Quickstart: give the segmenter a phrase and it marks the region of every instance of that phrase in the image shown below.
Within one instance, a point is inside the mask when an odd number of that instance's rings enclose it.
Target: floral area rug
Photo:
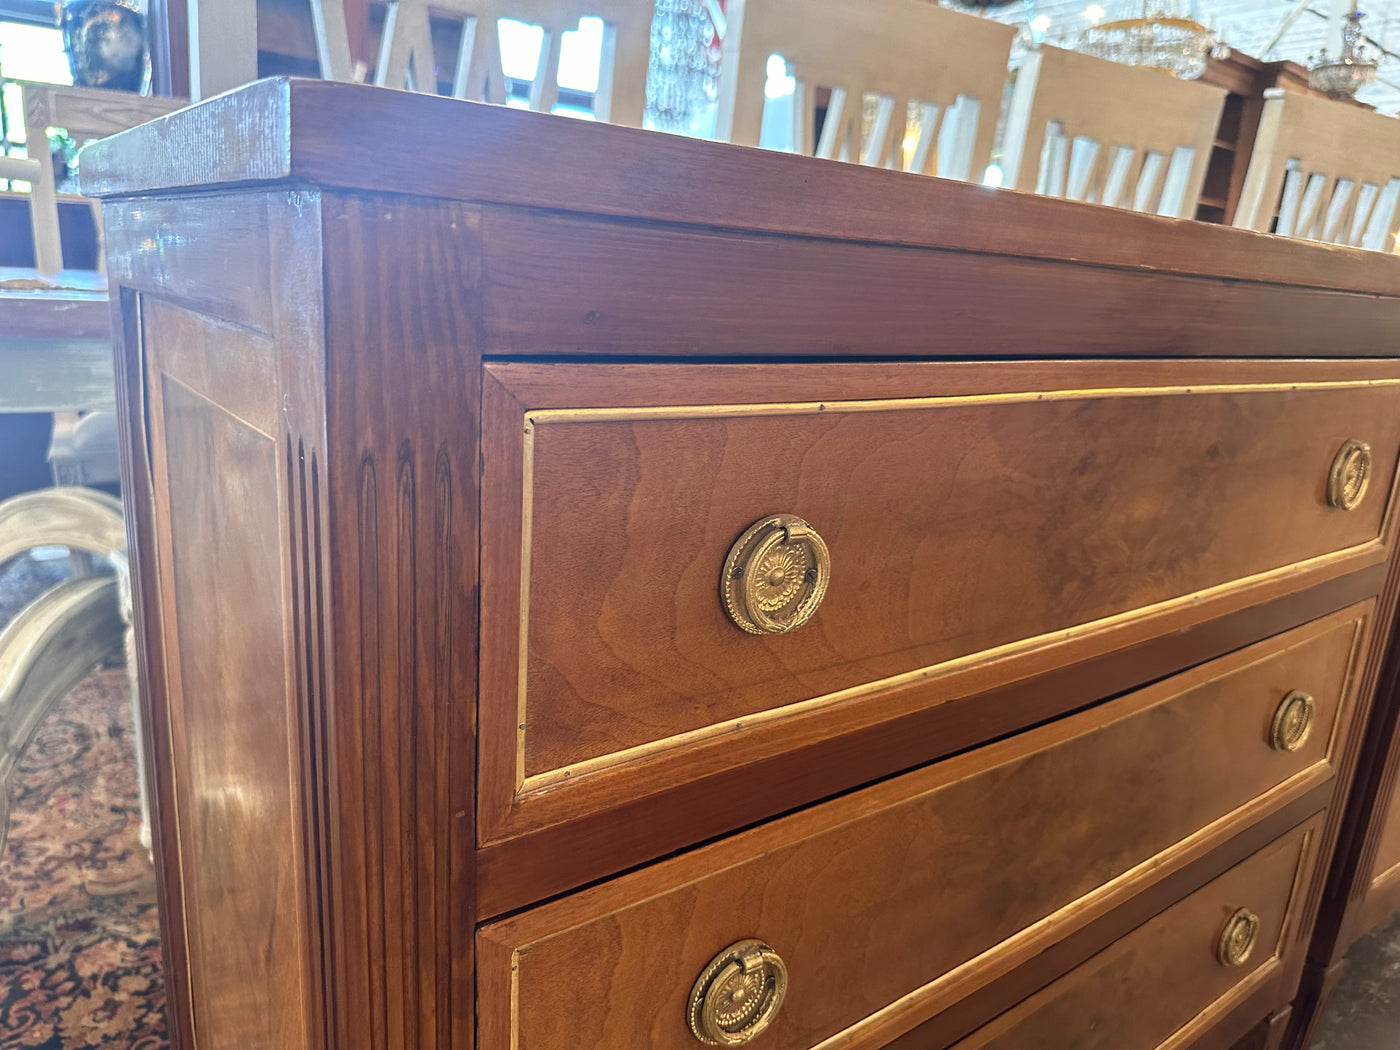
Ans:
[[[140,816],[131,712],[125,671],[120,668],[96,670],[51,708],[12,778],[9,837],[0,861],[0,1048],[58,1050],[103,1047],[125,1050],[163,1050],[168,1046],[154,871],[139,841]],[[0,624],[9,618],[4,599],[14,593],[15,575],[11,570],[0,576]]]

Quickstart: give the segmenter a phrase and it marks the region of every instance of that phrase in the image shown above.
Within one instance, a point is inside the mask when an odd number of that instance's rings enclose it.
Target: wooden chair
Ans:
[[[797,84],[792,101],[795,152],[963,179],[980,178],[990,158],[1015,30],[1012,26],[942,8],[925,0],[734,0],[730,7],[720,79],[717,138],[740,144],[760,145],[769,55],[782,55]],[[814,123],[818,88],[830,88],[830,100],[818,140]]]
[[[544,33],[540,61],[529,93],[529,109],[549,112],[557,100],[561,37],[587,16],[604,20],[604,36],[594,114],[598,120],[641,127],[645,106],[654,0],[395,0],[389,3],[374,84],[437,93],[429,14],[453,13],[463,19],[463,35],[452,79],[452,97],[503,104],[506,98],[498,31],[499,19],[508,18],[543,27]]]
[[[57,182],[49,154],[45,130],[50,127],[62,128],[79,144],[132,128],[187,104],[185,100],[87,88],[20,82],[29,157],[0,157],[0,178],[30,181],[31,187],[29,202],[37,271],[46,276],[57,275],[64,267],[59,227]],[[102,255],[100,211],[94,201],[93,213],[99,236],[99,269]]]
[[[1400,209],[1400,120],[1326,98],[1275,89],[1268,92],[1234,225],[1292,237],[1387,252],[1395,250]]]
[[[1044,45],[1028,53],[1013,90],[1004,140],[1003,186],[1174,217],[1193,216],[1199,201],[1226,92],[1220,87],[1177,79],[1163,71],[1126,65]]]
[[[124,527],[120,503],[103,493],[77,488],[39,490],[0,502],[0,565],[38,546],[63,546],[74,552],[111,558],[118,575],[81,576],[54,586],[30,603],[0,632],[0,853],[8,833],[10,779],[23,753],[51,705],[107,657],[124,650],[131,653],[129,583],[121,578],[126,569]],[[151,842],[140,737],[139,708],[133,675],[132,703],[138,742],[137,761],[141,787],[142,815],[141,842],[149,852]]]

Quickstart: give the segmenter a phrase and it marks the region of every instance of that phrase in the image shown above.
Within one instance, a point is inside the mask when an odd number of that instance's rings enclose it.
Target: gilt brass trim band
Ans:
[[[1400,386],[1400,378],[1377,379],[1175,385],[1144,385],[1007,391],[992,393],[886,398],[852,401],[740,402],[731,403],[531,409],[526,416],[527,424],[537,426],[565,423],[656,420],[663,419],[701,419],[820,414],[854,414],[928,408],[1145,397],[1170,397],[1218,394],[1248,394],[1290,391],[1367,389]]]
[[[1316,705],[1313,697],[1305,692],[1294,690],[1287,694],[1277,709],[1271,726],[1270,743],[1273,749],[1282,752],[1294,752],[1300,749],[1310,735],[1314,724]]]
[[[1239,908],[1228,920],[1220,936],[1217,948],[1217,959],[1224,967],[1235,967],[1243,965],[1252,954],[1260,927],[1260,918],[1247,908]]]
[[[781,957],[763,941],[752,939],[736,943],[723,951],[704,968],[692,989],[687,1008],[687,1023],[695,1038],[706,1045],[739,1046],[752,1041],[769,1027],[781,1006],[788,987],[787,969]]]
[[[830,555],[824,540],[806,521],[793,515],[781,514],[767,517],[750,526],[733,545],[725,561],[721,578],[721,597],[727,614],[738,627],[751,634],[778,634],[791,632],[810,620],[825,595],[830,575]]]
[[[1357,440],[1347,440],[1334,458],[1329,475],[1327,497],[1330,506],[1348,511],[1355,509],[1363,500],[1369,485],[1372,472],[1372,450],[1368,443]]]

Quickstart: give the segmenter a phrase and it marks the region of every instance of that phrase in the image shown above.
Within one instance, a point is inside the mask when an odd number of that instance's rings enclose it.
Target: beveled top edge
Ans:
[[[110,197],[206,191],[212,187],[286,180],[333,190],[387,192],[715,228],[1003,255],[1400,297],[1400,257],[1262,234],[1191,220],[1170,219],[966,183],[384,88],[293,78],[261,80],[89,146],[82,153],[79,184],[88,196]]]
[[[81,194],[91,197],[130,196],[160,190],[188,189],[289,178],[291,170],[291,79],[274,78],[257,81],[173,112],[142,125],[85,146],[79,153],[78,180]]]

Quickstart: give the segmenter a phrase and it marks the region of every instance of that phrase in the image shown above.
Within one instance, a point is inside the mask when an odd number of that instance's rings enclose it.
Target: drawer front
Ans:
[[[761,938],[785,960],[792,983],[764,1044],[770,1050],[804,1050],[844,1032],[854,1047],[863,1027],[904,1030],[1227,839],[1264,814],[1327,781],[1351,721],[1353,664],[1370,616],[1368,602],[1088,711],[855,793],[480,929],[478,964],[481,1046],[542,1050],[644,1046],[657,1050],[697,1046],[684,1021],[691,985],[714,955],[732,943]],[[1279,714],[1305,693],[1312,698],[1312,729],[1292,751],[1270,745]]]
[[[1210,617],[1227,603],[1261,601],[1260,587],[1294,588],[1384,557],[1380,542],[1400,438],[1400,386],[1377,365],[1122,362],[1036,366],[906,365],[877,376],[836,366],[488,366],[483,524],[482,833],[486,843],[533,825],[513,812],[520,800],[548,811],[599,774],[634,774],[605,804],[687,775],[701,750],[711,773],[729,750],[762,737],[780,751],[792,717],[849,717],[826,736],[893,715],[881,692],[1062,648],[1064,663],[1113,646],[1113,630],[1137,630],[1136,641]],[[1354,510],[1329,504],[1329,475],[1340,450],[1353,439],[1370,445],[1370,484]],[[735,548],[749,526],[784,514],[809,525],[773,527]],[[738,625],[778,627],[811,617],[789,633],[752,633]],[[782,390],[831,399],[768,404]],[[661,389],[688,404],[649,408]],[[897,389],[929,396],[874,397]]]
[[[1320,816],[1268,846],[1120,940],[959,1044],[953,1050],[1163,1050],[1186,1046],[1258,988],[1287,969],[1287,945],[1304,946],[1291,936],[1316,861]],[[1230,948],[1222,944],[1227,929],[1238,934]],[[1278,1006],[1288,999],[1291,988],[1280,988]]]

